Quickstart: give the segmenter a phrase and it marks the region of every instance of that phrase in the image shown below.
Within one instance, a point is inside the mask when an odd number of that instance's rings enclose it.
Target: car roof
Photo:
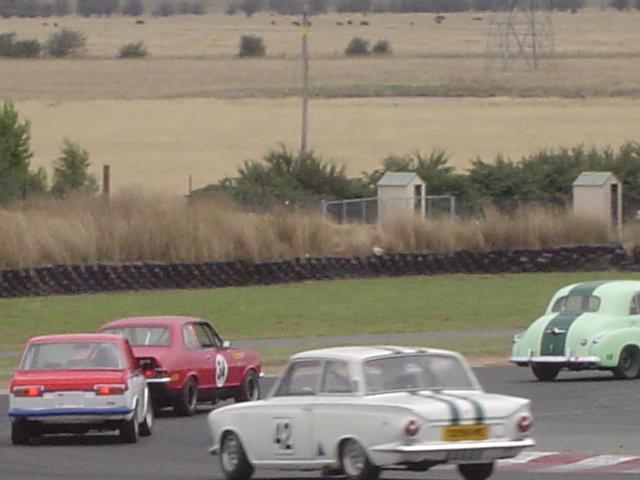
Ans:
[[[350,361],[356,360],[359,361],[387,356],[415,354],[443,354],[455,356],[459,356],[459,354],[447,350],[435,349],[420,347],[396,346],[345,346],[343,347],[334,347],[310,350],[297,353],[292,356],[291,360],[311,358],[329,358]]]
[[[68,342],[95,342],[104,341],[119,342],[123,341],[122,337],[114,334],[98,333],[74,333],[72,334],[58,334],[37,336],[31,338],[26,342],[31,343],[45,343]]]
[[[625,293],[634,293],[640,290],[640,281],[636,280],[605,280],[601,281],[597,281],[583,282],[567,285],[558,290],[556,294],[559,295],[567,295],[572,290],[576,288],[592,288],[595,295],[596,294]]]
[[[123,318],[106,323],[100,327],[101,329],[109,327],[124,326],[157,325],[169,326],[176,325],[180,325],[191,322],[204,322],[204,320],[199,318],[186,316],[140,316],[138,317],[129,317]]]

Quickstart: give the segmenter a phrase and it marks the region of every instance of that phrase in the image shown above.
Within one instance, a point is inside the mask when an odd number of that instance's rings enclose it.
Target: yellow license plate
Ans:
[[[483,424],[477,424],[473,425],[453,425],[444,427],[442,433],[442,441],[453,441],[476,440],[484,440],[488,438],[488,426]]]

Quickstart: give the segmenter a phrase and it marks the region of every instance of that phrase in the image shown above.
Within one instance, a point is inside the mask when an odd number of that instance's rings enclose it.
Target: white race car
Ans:
[[[388,346],[355,346],[321,349],[298,353],[292,357],[268,398],[245,404],[231,405],[214,410],[207,417],[213,444],[210,453],[219,455],[222,470],[228,480],[245,480],[251,477],[255,467],[297,470],[320,470],[327,474],[344,474],[351,480],[376,479],[383,468],[404,468],[415,471],[425,471],[434,466],[447,463],[456,464],[461,475],[468,480],[483,480],[492,475],[495,460],[514,457],[525,448],[536,444],[529,436],[533,422],[529,399],[485,393],[462,356],[453,352],[431,349]]]

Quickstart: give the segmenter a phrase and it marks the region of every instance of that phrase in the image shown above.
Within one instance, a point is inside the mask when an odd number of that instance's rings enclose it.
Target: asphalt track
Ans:
[[[509,366],[475,368],[476,373],[487,391],[519,395],[532,399],[535,421],[534,436],[539,444],[516,462],[500,464],[491,479],[500,480],[552,480],[624,480],[640,477],[640,403],[638,399],[639,381],[615,381],[606,372],[562,373],[556,383],[535,382],[527,369]],[[59,436],[45,437],[38,446],[17,447],[11,444],[9,420],[6,415],[0,416],[0,479],[93,479],[181,479],[222,479],[217,458],[207,454],[209,442],[206,420],[208,408],[202,408],[195,417],[177,418],[166,412],[156,420],[153,435],[133,445],[121,445],[116,435]],[[446,480],[461,478],[453,468],[438,468],[422,473],[392,471],[383,472],[382,479],[423,479]],[[254,477],[258,480],[287,478],[318,479],[319,474],[258,470]],[[7,412],[7,396],[0,396],[0,411]],[[266,385],[272,380],[265,378]]]

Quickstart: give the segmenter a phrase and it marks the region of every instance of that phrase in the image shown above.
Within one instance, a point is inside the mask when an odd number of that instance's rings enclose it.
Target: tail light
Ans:
[[[415,420],[410,420],[405,426],[404,431],[405,435],[409,437],[413,437],[417,435],[420,431],[420,427],[419,423]]]
[[[39,397],[43,395],[44,389],[42,386],[21,386],[19,387],[14,387],[12,391],[13,395],[17,397]]]
[[[124,394],[126,390],[126,386],[121,384],[115,385],[108,385],[104,384],[102,385],[96,385],[94,388],[96,395],[120,395]]]
[[[531,416],[527,415],[522,415],[519,419],[517,423],[517,427],[520,432],[523,433],[530,431],[533,425],[533,419]]]

